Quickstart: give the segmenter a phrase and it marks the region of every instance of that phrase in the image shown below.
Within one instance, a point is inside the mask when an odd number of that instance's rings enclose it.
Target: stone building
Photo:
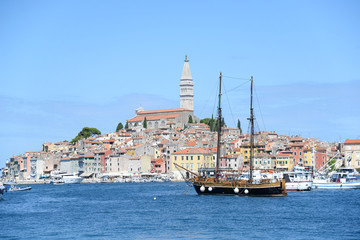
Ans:
[[[193,92],[193,86],[194,86],[189,66],[189,61],[186,56],[185,59],[182,76],[180,80],[180,108],[170,109],[156,110],[146,111],[141,107],[136,110],[136,116],[129,120],[128,119],[129,128],[133,128],[131,129],[142,127],[146,117],[147,129],[161,129],[182,128],[189,123],[189,118],[191,117],[193,122],[199,122],[199,118],[194,115]]]

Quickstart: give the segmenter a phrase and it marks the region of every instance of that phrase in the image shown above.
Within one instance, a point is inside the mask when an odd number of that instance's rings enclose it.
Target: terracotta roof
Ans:
[[[196,144],[196,141],[190,141],[186,144],[189,146],[196,146],[197,142]]]
[[[287,157],[291,157],[292,155],[292,153],[288,152],[281,152],[276,155],[278,157],[283,157],[281,156]]]
[[[346,139],[345,142],[345,144],[360,144],[360,139]]]
[[[191,110],[183,108],[178,108],[176,109],[171,109],[155,110],[145,111],[141,111],[137,113],[138,115],[151,114],[163,113],[176,112],[185,111],[189,111],[193,112]]]
[[[151,121],[163,119],[173,119],[181,115],[179,114],[161,114],[163,115],[141,116],[137,116],[127,121],[130,122],[136,122],[143,121],[146,116],[146,118],[147,121]]]
[[[205,149],[199,148],[187,148],[182,150],[175,152],[177,153],[172,153],[176,155],[185,154],[209,154],[211,153],[203,150]]]

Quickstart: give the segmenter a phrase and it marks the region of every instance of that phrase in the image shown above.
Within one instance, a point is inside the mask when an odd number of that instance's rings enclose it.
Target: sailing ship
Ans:
[[[266,178],[254,179],[253,174],[254,144],[254,124],[253,101],[253,78],[251,75],[251,89],[250,112],[250,117],[249,117],[251,129],[250,140],[250,161],[249,178],[244,178],[240,177],[241,172],[237,175],[232,173],[232,177],[223,178],[220,167],[220,156],[222,119],[221,102],[221,87],[222,75],[220,72],[219,83],[219,92],[217,134],[217,152],[216,165],[214,173],[214,176],[210,176],[204,172],[196,173],[189,170],[175,163],[176,166],[192,174],[194,177],[190,180],[196,191],[200,195],[213,195],[218,194],[227,195],[250,196],[287,196],[285,181],[284,179],[270,178]]]

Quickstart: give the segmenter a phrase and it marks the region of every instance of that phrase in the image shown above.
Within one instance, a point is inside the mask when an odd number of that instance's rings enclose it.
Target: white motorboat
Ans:
[[[338,171],[330,173],[328,177],[324,176],[320,176],[314,179],[312,187],[318,189],[360,189],[360,176],[355,169],[349,168],[343,168]]]
[[[285,172],[282,174],[284,179],[285,179],[286,185],[286,189],[289,191],[310,191],[312,187],[313,180],[312,173],[309,169],[301,166],[294,166],[294,168],[292,172]]]
[[[80,183],[83,179],[83,178],[78,176],[72,175],[62,175],[63,182],[66,184],[76,184]]]
[[[312,173],[304,172],[286,172],[282,174],[284,178],[286,183],[286,187],[287,191],[310,191],[312,187],[313,181],[311,174]]]

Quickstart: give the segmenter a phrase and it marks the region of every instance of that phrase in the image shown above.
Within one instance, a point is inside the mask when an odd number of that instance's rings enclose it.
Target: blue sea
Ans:
[[[356,239],[360,239],[360,190],[316,190],[309,192],[290,192],[287,197],[268,198],[262,197],[210,196],[199,196],[184,183],[124,183],[57,185],[33,185],[33,190],[21,192],[6,192],[0,203],[0,239]]]

